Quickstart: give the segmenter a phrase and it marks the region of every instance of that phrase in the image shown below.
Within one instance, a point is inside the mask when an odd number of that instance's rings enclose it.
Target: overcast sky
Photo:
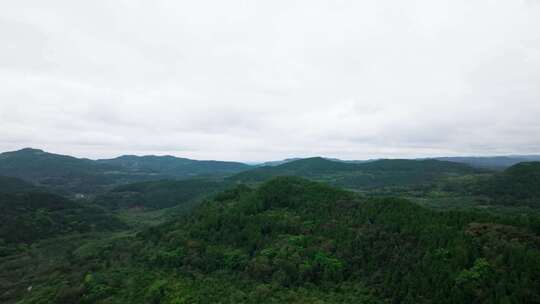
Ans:
[[[488,155],[514,153],[540,153],[540,2],[535,0],[361,1],[275,1],[157,1],[0,0],[0,152],[31,146],[53,152],[93,158],[109,157],[124,154],[168,154],[193,158],[253,161],[317,155],[350,159],[455,155]]]

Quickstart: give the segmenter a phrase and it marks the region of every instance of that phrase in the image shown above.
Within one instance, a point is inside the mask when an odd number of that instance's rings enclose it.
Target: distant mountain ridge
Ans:
[[[99,163],[117,166],[127,170],[138,170],[149,171],[173,177],[185,177],[202,175],[223,174],[237,173],[251,168],[248,164],[237,162],[206,160],[196,160],[185,158],[181,158],[173,156],[161,156],[149,155],[143,156],[129,155],[125,155],[111,159],[100,159],[96,161]]]
[[[179,179],[201,176],[221,176],[228,175],[252,168],[246,164],[236,162],[214,161],[202,161],[170,156],[140,156],[128,155],[110,159],[93,160],[45,152],[39,149],[27,148],[16,151],[0,153],[0,175],[19,178],[25,181],[37,184],[39,186],[45,186],[56,192],[65,194],[98,192],[122,184],[170,178]]]
[[[401,185],[425,181],[449,174],[460,174],[471,171],[471,167],[495,170],[502,170],[521,161],[540,160],[540,156],[524,155],[489,157],[444,157],[424,159],[415,159],[344,160],[320,157],[302,158],[292,158],[255,165],[250,165],[240,162],[209,160],[196,160],[172,156],[161,156],[149,155],[143,156],[125,155],[110,159],[93,160],[45,152],[39,149],[26,148],[16,151],[0,153],[0,175],[15,177],[39,186],[44,186],[58,193],[67,194],[100,192],[123,184],[165,179],[184,179],[196,177],[227,178],[237,181],[261,182],[273,176],[292,175],[320,179],[339,185],[364,185],[377,186],[386,181]],[[394,172],[390,180],[390,171]]]
[[[0,154],[0,171],[4,175],[18,177],[29,180],[41,178],[45,172],[54,172],[54,175],[59,175],[66,176],[99,171],[104,171],[114,169],[109,166],[99,164],[89,159],[77,158],[71,156],[49,153],[39,149],[25,148],[17,151],[5,152]]]
[[[262,182],[277,176],[297,176],[325,182],[349,188],[366,188],[382,186],[401,186],[429,182],[447,176],[477,173],[479,170],[464,164],[435,160],[428,160],[385,159],[361,163],[354,163],[330,160],[322,157],[312,157],[289,162],[276,166],[261,167],[239,173],[229,178],[238,182]]]
[[[2,153],[0,155],[0,174],[7,176],[16,177],[35,184],[48,187],[56,192],[67,193],[80,192],[85,193],[95,191],[99,188],[118,180],[121,176],[120,168],[105,164],[101,164],[89,159],[77,158],[70,156],[50,153],[37,149],[26,148],[21,150]]]
[[[491,156],[481,157],[477,156],[465,157],[438,157],[434,159],[441,160],[462,163],[467,164],[474,167],[490,169],[501,170],[512,166],[521,162],[534,161],[540,161],[540,155],[511,155],[507,156]]]
[[[321,158],[332,161],[347,163],[364,163],[374,161],[377,159],[361,160],[344,160],[336,158],[332,158],[317,156],[314,157],[300,158],[288,158],[281,160],[273,161],[269,161],[261,163],[255,165],[256,167],[271,166],[276,166],[299,160],[313,158]]]
[[[500,156],[468,156],[446,157],[438,157],[416,158],[408,159],[411,160],[422,160],[431,159],[464,164],[478,168],[494,170],[503,170],[521,162],[536,161],[540,161],[540,155],[502,155]],[[255,165],[259,167],[266,166],[278,166],[290,162],[300,160],[305,158],[288,158],[282,160],[265,162]],[[384,159],[385,158],[360,160],[345,160],[334,158],[322,157],[322,158],[333,161],[349,163],[366,163]]]
[[[260,167],[264,166],[276,166],[284,164],[290,162],[302,159],[303,158],[285,158],[287,159],[272,161],[268,161],[258,164],[255,165]]]

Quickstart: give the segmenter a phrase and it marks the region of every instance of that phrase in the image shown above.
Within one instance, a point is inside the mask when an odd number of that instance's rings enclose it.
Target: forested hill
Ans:
[[[0,171],[3,175],[15,177],[41,185],[60,193],[89,193],[97,191],[109,185],[121,182],[131,181],[135,181],[141,178],[141,176],[130,174],[125,174],[120,168],[105,164],[101,164],[89,159],[82,159],[69,156],[50,153],[41,150],[28,148],[12,152],[7,152],[0,154]]]
[[[3,242],[10,243],[30,243],[36,240],[67,233],[112,230],[124,227],[120,221],[98,208],[84,205],[51,193],[31,191],[33,192],[0,193],[0,248]]]
[[[69,156],[50,153],[37,149],[26,148],[22,150],[0,153],[0,175],[15,177],[46,187],[56,193],[65,194],[83,193],[88,194],[103,192],[116,186],[129,183],[170,178],[189,178],[203,176],[221,177],[232,174],[251,168],[250,166],[242,163],[215,161],[200,161],[168,156],[123,156],[118,158],[106,160],[94,160],[77,158]]]
[[[96,302],[113,299],[118,303],[149,303],[153,301],[172,303],[398,303],[535,303],[540,301],[540,251],[539,226],[532,218],[497,216],[469,211],[435,212],[401,199],[361,199],[352,193],[298,178],[284,177],[268,181],[255,190],[242,186],[225,192],[200,206],[194,214],[142,232],[129,245],[124,242],[109,250],[112,263],[87,275],[82,283],[85,291],[81,298]]]
[[[76,178],[83,175],[114,169],[114,167],[98,164],[91,160],[87,159],[81,159],[69,156],[50,153],[37,149],[26,148],[21,150],[10,152],[0,153],[0,171],[3,175],[17,177],[27,180],[39,181],[48,178],[52,179],[56,178],[65,177]]]
[[[195,160],[184,158],[180,158],[172,156],[142,156],[126,155],[115,158],[98,160],[99,163],[106,164],[115,165],[127,170],[145,170],[171,177],[189,177],[205,175],[222,175],[241,172],[252,167],[244,163],[223,161],[205,160]]]
[[[229,179],[244,182],[261,182],[277,176],[298,176],[331,183],[335,185],[353,188],[365,188],[381,186],[408,185],[431,182],[444,177],[476,173],[480,171],[464,164],[434,160],[385,159],[362,163],[350,163],[338,161],[334,161],[319,157],[315,157],[288,162],[284,164],[276,166],[261,167],[234,175]]]
[[[495,175],[491,178],[480,183],[478,189],[483,193],[489,196],[497,203],[507,205],[528,205],[532,207],[540,207],[540,162],[524,162],[513,166],[500,173]]]

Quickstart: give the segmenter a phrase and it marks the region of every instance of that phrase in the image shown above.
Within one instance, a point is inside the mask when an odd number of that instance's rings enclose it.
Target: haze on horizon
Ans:
[[[0,152],[32,147],[52,152],[92,158],[104,158],[127,154],[164,154],[201,159],[259,161],[318,155],[346,159],[467,155],[540,154],[540,0],[500,1],[244,1],[36,1],[21,0],[0,2]]]

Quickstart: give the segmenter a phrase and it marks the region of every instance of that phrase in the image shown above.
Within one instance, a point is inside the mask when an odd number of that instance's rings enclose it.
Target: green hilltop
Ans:
[[[540,238],[535,234],[533,222],[475,212],[435,212],[402,199],[364,199],[350,192],[295,177],[279,177],[271,180],[254,189],[243,186],[229,190],[202,204],[192,214],[140,232],[127,248],[125,243],[118,243],[122,251],[113,250],[114,266],[97,270],[80,282],[86,290],[82,301],[146,303],[154,301],[186,303],[306,303],[317,301],[328,303],[470,303],[529,302],[540,298],[537,287],[540,268]],[[100,293],[106,286],[117,286],[106,293]],[[121,276],[129,276],[131,280],[123,280]]]
[[[277,176],[297,176],[330,183],[337,186],[341,186],[353,189],[360,189],[384,186],[398,186],[428,183],[442,178],[460,175],[477,173],[482,171],[466,165],[452,162],[433,160],[421,160],[387,159],[361,163],[350,163],[325,159],[320,157],[316,157],[292,161],[276,166],[269,166],[257,168],[239,173],[229,178],[235,181],[252,183],[261,182]]]
[[[478,184],[478,191],[492,198],[496,203],[510,205],[528,205],[534,207],[540,207],[540,162],[523,162],[512,166],[500,173],[496,174],[489,179],[483,182]]]

